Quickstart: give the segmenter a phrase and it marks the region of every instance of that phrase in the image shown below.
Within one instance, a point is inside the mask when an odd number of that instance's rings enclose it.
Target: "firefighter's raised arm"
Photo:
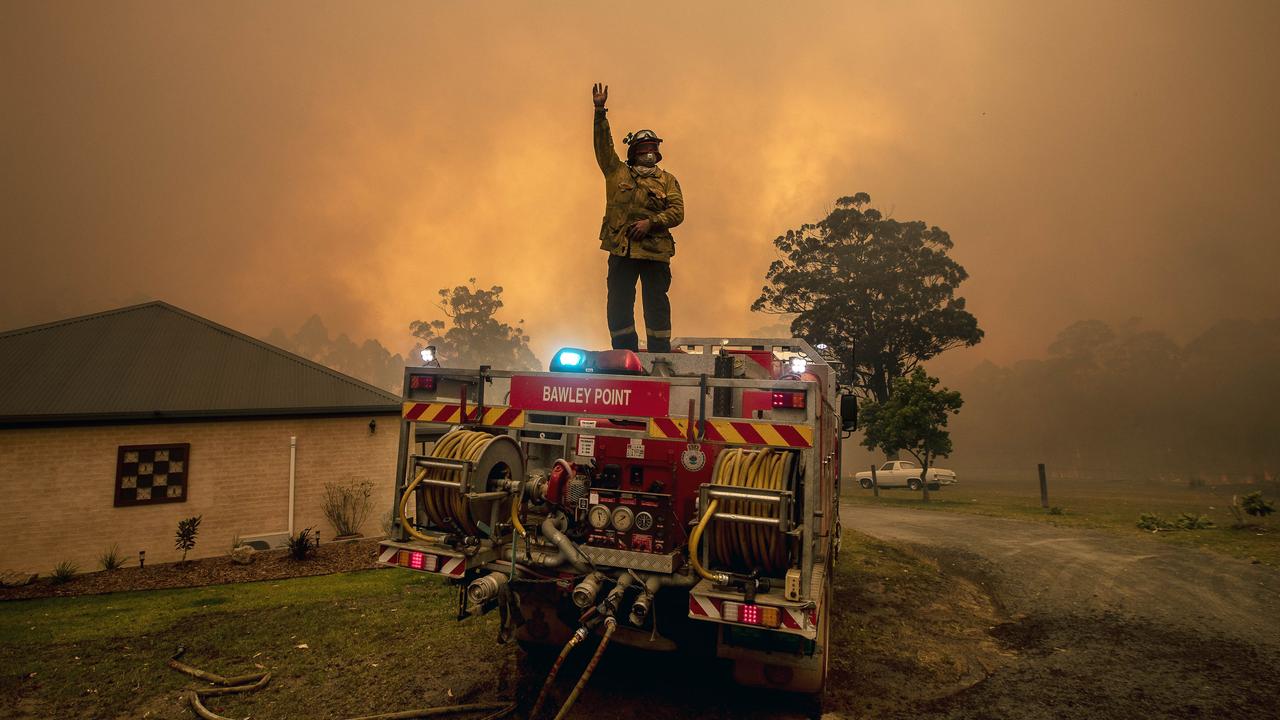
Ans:
[[[597,82],[593,87],[592,93],[594,108],[593,136],[595,153],[599,167],[606,175],[622,162],[615,149],[608,120],[605,105],[608,95],[608,87]]]

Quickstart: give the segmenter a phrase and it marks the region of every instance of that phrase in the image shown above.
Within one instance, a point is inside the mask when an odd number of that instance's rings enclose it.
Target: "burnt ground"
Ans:
[[[906,548],[937,563],[941,572],[971,580],[995,600],[1002,620],[987,632],[1004,653],[1004,662],[969,688],[916,701],[878,717],[957,718],[1095,718],[1280,717],[1280,573],[1272,568],[1201,551],[1103,532],[968,515],[861,507],[844,510],[844,525]]]

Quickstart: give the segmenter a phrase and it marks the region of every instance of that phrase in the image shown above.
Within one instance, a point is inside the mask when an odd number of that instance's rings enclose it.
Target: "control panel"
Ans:
[[[665,554],[684,544],[686,537],[684,529],[672,510],[670,495],[593,487],[590,492],[587,515],[588,529],[586,544],[590,546],[638,552]]]

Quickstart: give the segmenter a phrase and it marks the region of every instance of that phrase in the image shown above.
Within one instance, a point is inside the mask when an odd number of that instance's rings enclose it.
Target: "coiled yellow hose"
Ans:
[[[751,523],[722,523],[712,533],[710,541],[713,560],[720,565],[748,570],[757,568],[763,573],[772,575],[782,572],[787,564],[785,542],[774,526]],[[784,490],[788,453],[770,449],[755,450],[733,449],[722,452],[713,483],[750,489]],[[724,499],[724,512],[776,518],[780,506],[768,502]],[[719,498],[711,502],[690,539],[690,550],[695,570],[704,577],[714,580],[714,574],[703,568],[697,558],[699,545],[707,523],[720,507]]]
[[[461,530],[471,535],[479,535],[479,529],[471,515],[469,503],[462,493],[451,487],[436,485],[427,485],[423,490],[426,513],[433,525],[440,528],[450,527],[450,519]],[[462,460],[477,463],[495,437],[487,433],[459,429],[445,435],[437,442],[431,456],[443,459]],[[424,479],[443,480],[456,483],[464,481],[464,469],[420,468],[403,494],[399,506],[399,518],[402,526],[410,536],[427,542],[433,539],[416,530],[407,518],[407,505],[417,487]],[[513,514],[517,511],[513,502]]]

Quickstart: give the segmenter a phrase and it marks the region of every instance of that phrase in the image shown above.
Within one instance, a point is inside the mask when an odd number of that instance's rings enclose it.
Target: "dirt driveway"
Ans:
[[[841,513],[845,526],[889,542],[902,544],[936,561],[943,572],[970,579],[988,591],[1007,620],[989,631],[1010,654],[1008,662],[968,689],[902,709],[903,716],[930,718],[1093,718],[1280,717],[1280,572],[1265,566],[1140,538],[1126,538],[1108,533],[971,515],[892,508],[852,507]]]

